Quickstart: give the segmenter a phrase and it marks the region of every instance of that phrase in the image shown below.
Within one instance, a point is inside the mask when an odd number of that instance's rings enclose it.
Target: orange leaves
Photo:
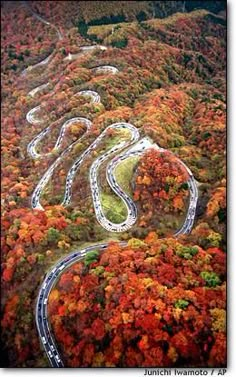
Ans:
[[[26,229],[20,229],[18,232],[19,240],[25,242],[27,244],[31,242],[31,235],[30,235],[28,230]]]
[[[15,269],[16,265],[16,261],[15,257],[9,257],[6,262],[6,267],[3,271],[3,280],[6,282],[10,282],[12,279]]]
[[[43,229],[44,231],[44,224],[42,227],[41,222],[37,217],[28,214],[25,218],[23,216],[20,224],[20,228],[18,231],[18,242],[21,242],[27,244],[27,245],[33,242],[34,244],[38,245],[39,242],[44,238],[44,234]],[[37,229],[39,224],[41,225],[41,229]]]
[[[60,230],[64,229],[68,224],[67,223],[64,216],[63,216],[59,218],[49,218],[47,222],[47,227],[50,228],[52,227],[57,229]]]
[[[178,210],[182,210],[184,206],[184,202],[180,195],[176,196],[173,200],[173,204],[174,208]]]
[[[15,253],[18,258],[23,257],[25,257],[26,254],[24,250],[21,246],[17,246],[15,250]]]
[[[28,261],[30,265],[34,265],[35,264],[37,259],[35,255],[33,254],[32,254],[27,257],[27,261]]]
[[[134,319],[134,315],[130,313],[123,312],[121,315],[122,316],[122,320],[124,324],[132,323]]]
[[[57,289],[53,289],[50,294],[49,299],[49,303],[54,302],[52,301],[57,301],[59,298],[59,291]]]
[[[212,217],[219,211],[220,207],[218,201],[215,199],[211,198],[207,205],[207,216]]]
[[[80,277],[76,275],[76,276],[73,277],[73,281],[77,284],[81,283],[80,282]]]
[[[54,315],[56,325],[60,325],[60,317],[61,316],[57,315],[61,313],[58,313],[58,306],[60,305],[59,301],[60,295],[59,297],[59,292],[57,289],[53,289],[50,294],[49,296],[48,303],[48,311],[50,315]]]
[[[9,206],[12,207],[16,206],[16,202],[14,201],[9,201]]]
[[[7,267],[13,267],[15,262],[15,259],[12,257],[11,257],[7,259]]]
[[[27,195],[28,189],[28,185],[30,184],[23,183],[25,184],[21,183],[18,183],[14,185],[9,191],[9,192],[13,193],[17,193],[19,192],[21,196],[23,193]]]
[[[216,338],[213,346],[210,352],[210,357],[208,365],[210,366],[210,367],[215,365],[220,366],[225,366],[226,364],[226,355],[227,343],[225,334],[220,332],[221,333],[216,334]]]
[[[70,127],[70,132],[72,135],[77,137],[78,136],[81,134],[81,125],[76,124],[72,124]]]
[[[12,279],[14,272],[14,268],[12,267],[8,267],[10,268],[6,268],[3,272],[3,280],[6,282],[10,282]]]
[[[44,233],[42,231],[38,230],[37,230],[33,233],[32,237],[34,244],[37,245],[44,237]]]
[[[39,259],[32,252],[32,247],[37,246],[43,247],[46,246],[45,242],[48,231],[53,224],[58,230],[55,230],[60,233],[72,221],[64,216],[67,212],[65,209],[60,206],[56,206],[52,207],[48,207],[46,211],[33,211],[27,208],[20,208],[11,210],[5,214],[3,219],[4,231],[6,232],[4,249],[3,249],[8,258],[7,263],[8,261],[7,270],[4,274],[4,281],[11,281],[15,267],[23,261],[29,263],[32,267]],[[68,239],[65,236],[65,240],[60,241],[58,247],[64,249],[68,249],[71,245],[65,241]],[[52,254],[52,250],[44,250],[45,254],[48,256]],[[15,262],[11,265],[9,265],[9,257],[13,257]],[[42,252],[40,255],[43,257]]]
[[[107,111],[103,114],[99,115],[99,116],[96,121],[97,124],[98,122],[98,125],[103,125],[104,123],[108,123],[109,120],[109,124],[119,121],[129,121],[130,118],[132,114],[132,109],[126,106],[122,106],[117,108],[116,109],[111,111]]]
[[[88,223],[88,219],[83,218],[79,217],[78,217],[75,222],[75,223],[79,225],[83,225],[87,223]]]
[[[140,185],[141,184],[149,186],[151,182],[151,178],[149,176],[145,175],[144,176],[140,181]]]
[[[188,192],[186,182],[188,178],[188,174],[177,158],[171,153],[167,151],[161,152],[153,148],[146,152],[139,162],[139,164],[136,181],[136,186],[134,194],[134,199],[139,200],[146,218],[144,219],[149,220],[149,213],[154,214],[159,211],[168,213],[172,211],[183,212],[185,204],[184,200]]]
[[[150,346],[148,342],[148,337],[147,335],[143,335],[141,340],[138,343],[138,347],[139,347],[141,351],[146,350],[149,348],[150,348]]]
[[[79,300],[78,305],[77,303],[77,308],[78,312],[82,313],[86,310],[88,306],[87,303],[82,300]]]
[[[158,197],[165,200],[168,199],[168,195],[166,191],[164,190],[160,190],[158,194]],[[155,193],[155,198],[157,195],[156,194],[158,193]]]
[[[2,326],[5,327],[9,327],[13,325],[16,316],[16,312],[18,304],[20,299],[18,295],[14,295],[13,297],[8,300],[5,306],[4,314],[2,322]]]
[[[140,197],[140,191],[139,190],[135,190],[133,196],[134,201],[138,201]]]
[[[28,197],[28,195],[27,191],[23,191],[20,193],[20,197],[23,199]]]
[[[173,87],[167,90],[163,89],[158,89],[146,96],[144,100],[138,102],[134,110],[138,117],[141,118],[147,133],[154,138],[156,142],[165,148],[172,146],[176,143],[176,138],[182,145],[184,142],[183,132],[181,126],[183,117],[189,112],[189,105],[193,100],[182,90]]]
[[[62,347],[76,366],[89,366],[97,363],[97,356],[93,356],[94,348],[86,345],[91,344],[104,344],[102,351],[102,365],[136,365],[136,359],[140,362],[139,366],[152,365],[157,363],[157,357],[169,366],[174,366],[180,355],[190,364],[198,363],[199,357],[209,354],[210,347],[206,349],[206,333],[212,325],[212,312],[216,319],[215,327],[222,329],[221,315],[224,308],[223,298],[224,286],[210,288],[206,290],[199,276],[202,269],[209,270],[213,269],[223,277],[225,266],[221,269],[224,254],[219,248],[211,248],[206,251],[198,247],[198,253],[194,253],[191,260],[182,258],[177,252],[181,247],[186,252],[192,250],[193,246],[184,244],[174,238],[158,239],[155,232],[150,232],[143,242],[134,238],[125,248],[115,242],[111,243],[94,265],[88,266],[86,271],[82,268],[83,264],[78,263],[63,274],[57,287],[52,292],[56,300],[49,300],[49,311],[51,315],[51,321],[57,340],[62,342]],[[72,335],[79,339],[81,343],[71,345],[68,340]],[[85,349],[92,353],[89,357],[84,357]],[[95,275],[94,270],[104,273]],[[71,327],[65,327],[68,320]],[[54,303],[59,302],[59,309]],[[58,325],[58,317],[62,319]],[[209,253],[211,258],[207,259]]]
[[[207,216],[211,217],[215,216],[220,209],[220,208],[224,209],[226,206],[226,188],[224,187],[218,187],[213,194],[207,205]]]
[[[73,302],[68,305],[68,310],[71,315],[72,312],[75,316],[77,310],[77,306],[75,302]]]
[[[66,307],[65,306],[61,306],[58,308],[58,312],[59,316],[64,316],[66,313]]]

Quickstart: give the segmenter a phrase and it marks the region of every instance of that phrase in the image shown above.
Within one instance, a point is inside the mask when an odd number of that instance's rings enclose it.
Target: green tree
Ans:
[[[121,48],[121,49],[126,47],[128,43],[128,39],[126,38],[122,38],[124,39],[113,41],[111,43],[112,47],[114,47]]]
[[[87,37],[88,26],[87,25],[85,22],[86,21],[79,21],[77,25],[78,29],[78,33],[79,32],[81,36],[86,37]]]
[[[56,229],[52,227],[48,229],[47,236],[47,241],[50,243],[57,243],[60,238],[60,232]]]
[[[215,287],[221,283],[219,282],[221,282],[219,277],[216,273],[212,272],[204,271],[199,275],[201,276],[203,280],[205,280],[207,286],[210,287]]]

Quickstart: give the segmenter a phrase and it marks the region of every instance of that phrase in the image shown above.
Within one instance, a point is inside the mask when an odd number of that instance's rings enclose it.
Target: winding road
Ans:
[[[90,168],[89,175],[91,189],[94,209],[97,220],[102,227],[111,232],[124,232],[131,228],[137,220],[137,207],[131,198],[125,193],[116,180],[115,173],[117,166],[130,157],[142,156],[145,151],[151,147],[166,153],[166,150],[153,143],[149,138],[145,137],[140,140],[140,134],[138,129],[132,124],[123,122],[119,122],[106,127],[101,133],[83,153],[76,159],[68,172],[66,180],[64,198],[62,202],[62,206],[67,206],[71,201],[73,180],[82,163],[92,151],[96,149],[103,138],[107,136],[108,131],[113,130],[128,130],[130,134],[130,140],[120,142],[100,156],[93,162]],[[36,305],[36,323],[40,339],[51,366],[57,368],[64,367],[64,365],[52,334],[48,319],[47,304],[50,293],[57,281],[60,274],[64,272],[68,267],[82,259],[89,252],[95,250],[103,251],[108,245],[108,243],[101,243],[79,250],[72,252],[55,264],[51,270],[46,276],[40,288]],[[91,129],[92,123],[89,119],[82,117],[76,117],[68,120],[61,127],[58,138],[52,151],[45,154],[41,154],[37,151],[38,145],[51,130],[51,126],[44,128],[28,145],[27,150],[29,154],[33,159],[44,158],[49,156],[55,152],[60,152],[61,147],[66,130],[73,124],[77,123],[84,125],[85,129],[84,134],[78,139],[70,144],[56,159],[44,174],[38,183],[32,195],[32,209],[44,210],[40,202],[40,198],[45,187],[51,178],[56,168],[61,162],[66,155],[75,145],[87,135]],[[113,223],[106,218],[102,206],[100,198],[100,189],[98,180],[99,166],[109,160],[106,169],[106,178],[109,185],[113,192],[122,200],[126,207],[127,211],[127,218],[120,224]],[[180,160],[179,161],[187,171],[189,178],[187,182],[190,194],[189,204],[185,220],[182,226],[175,234],[175,236],[190,233],[194,222],[198,196],[198,192],[196,182],[189,168]],[[75,96],[84,96],[89,99],[91,103],[96,104],[101,102],[100,96],[97,92],[90,90],[84,90],[75,94]],[[40,111],[41,106],[39,105],[29,111],[26,116],[27,121],[31,124],[35,125],[42,124],[43,120],[36,117],[36,113]],[[109,65],[91,68],[94,74],[116,74],[119,72],[117,68]],[[46,21],[31,10],[26,1],[22,2],[29,8],[34,17],[47,24],[52,26],[57,30],[58,38],[62,40],[62,35],[58,28]],[[82,53],[87,53],[97,48],[105,50],[105,46],[96,45],[94,46],[83,46],[80,48]],[[47,64],[51,59],[53,53],[41,62],[32,67],[29,67],[22,72],[25,74],[37,66]],[[33,97],[37,93],[47,87],[50,83],[46,83],[30,91],[28,94]],[[71,60],[82,54],[70,54],[64,59]],[[118,242],[122,246],[126,246],[127,242]]]
[[[94,161],[90,169],[90,183],[94,208],[97,220],[103,228],[111,232],[124,232],[131,228],[135,223],[137,219],[137,211],[135,203],[132,200],[121,188],[118,184],[115,178],[114,171],[115,167],[124,160],[133,156],[141,156],[144,151],[153,146],[165,152],[165,149],[160,148],[156,145],[152,145],[147,138],[140,141],[140,135],[138,129],[131,124],[122,122],[109,125],[82,154],[77,158],[68,172],[66,180],[64,198],[61,205],[66,206],[70,204],[72,196],[72,187],[75,176],[82,163],[90,155],[91,151],[96,149],[102,140],[110,130],[128,130],[132,138],[128,141],[122,141],[99,157]],[[113,223],[107,219],[104,213],[100,199],[100,190],[98,182],[98,173],[100,165],[111,158],[112,155],[126,148],[136,143],[135,149],[131,148],[124,154],[113,158],[107,167],[106,174],[106,178],[112,190],[124,203],[127,209],[127,217],[125,221],[119,224]],[[32,195],[32,208],[35,209],[43,210],[40,200],[42,193],[57,167],[66,155],[77,143],[83,139],[92,126],[92,122],[86,118],[78,117],[66,121],[61,127],[58,138],[52,152],[44,154],[43,157],[51,155],[54,151],[59,151],[67,128],[76,123],[82,124],[86,127],[86,131],[83,136],[72,143],[65,149],[44,174],[37,185]],[[190,170],[180,159],[179,161],[188,172],[189,176],[188,184],[190,193],[190,200],[186,218],[183,225],[176,235],[189,233],[193,225],[198,196],[197,185]],[[36,149],[39,143],[50,131],[50,126],[40,132],[28,145],[28,152],[32,158],[41,158],[43,156],[38,153]],[[100,103],[100,97],[95,91],[82,91],[76,94],[89,97],[92,103]],[[29,122],[33,124],[41,122],[34,118],[34,113],[39,110],[39,106],[30,110],[26,117]]]
[[[53,268],[46,276],[42,284],[39,292],[37,301],[36,306],[36,323],[39,335],[41,341],[50,363],[52,367],[60,368],[64,367],[64,365],[52,334],[48,320],[47,308],[47,304],[50,293],[56,282],[60,274],[64,272],[64,270],[70,266],[74,263],[82,260],[87,253],[96,250],[103,250],[107,247],[107,243],[103,243],[91,246],[90,246],[81,250],[74,251],[58,262]],[[128,243],[124,242],[120,242],[120,246],[124,246]]]
[[[54,25],[44,19],[35,12],[34,12],[30,6],[29,7],[28,1],[21,1],[22,4],[29,9],[29,10],[33,15],[34,17],[43,23],[55,29],[57,33],[59,40],[62,40],[63,38],[63,36],[59,29],[60,28],[58,28]]]
[[[45,83],[47,84],[44,84],[31,90],[28,94],[29,95],[33,97],[34,97],[37,92],[39,92],[44,89],[48,87],[49,85],[49,83]]]

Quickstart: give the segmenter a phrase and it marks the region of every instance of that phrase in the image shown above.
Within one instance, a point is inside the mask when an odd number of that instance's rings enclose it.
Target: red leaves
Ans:
[[[220,332],[221,333],[217,333],[215,337],[215,341],[213,346],[210,352],[210,358],[208,364],[209,368],[210,367],[217,365],[218,367],[222,366],[226,366],[226,357],[227,343],[225,334]]]
[[[24,261],[26,266],[27,264],[31,266],[35,265],[37,262],[36,256],[32,252],[32,248],[38,247],[42,250],[40,253],[44,252],[48,255],[47,250],[44,245],[48,230],[53,225],[58,232],[62,232],[72,220],[67,220],[65,216],[67,212],[65,209],[59,206],[55,206],[53,207],[47,207],[47,211],[39,211],[37,210],[33,211],[27,208],[21,208],[10,211],[4,215],[3,224],[5,228],[5,238],[3,238],[3,247],[4,257],[6,254],[7,269],[4,273],[5,263],[3,266],[3,280],[7,282],[12,281],[14,271],[18,265]],[[24,273],[24,269],[20,268],[17,277],[19,281]],[[60,241],[63,245],[70,246],[64,240]]]
[[[131,347],[128,347],[125,353],[125,365],[127,365],[127,367],[132,367],[130,368],[138,367],[142,365],[143,365],[143,357],[142,353],[135,350]]]
[[[177,158],[171,153],[167,151],[161,152],[153,148],[147,151],[141,159],[139,163],[134,194],[134,200],[139,200],[143,213],[142,222],[154,219],[160,211],[163,217],[163,208],[165,213],[176,212],[183,212],[185,203],[184,201],[188,194],[186,183],[188,178],[188,174]]]
[[[150,344],[148,342],[148,336],[146,335],[144,335],[138,343],[138,346],[141,351],[143,351],[149,348],[150,348]]]
[[[10,268],[6,268],[3,272],[3,280],[6,282],[10,282],[12,279],[14,272],[15,269],[12,267],[8,267]]]
[[[163,262],[163,264],[159,266],[157,270],[158,280],[161,284],[169,286],[171,286],[175,285],[176,281],[176,270],[173,265],[169,264],[164,264]]]
[[[92,324],[92,326],[91,327],[94,334],[95,339],[100,340],[105,336],[105,325],[103,321],[99,319],[96,319]]]
[[[66,313],[66,307],[65,306],[61,306],[58,308],[58,312],[59,316],[64,316]]]
[[[47,222],[47,226],[48,228],[53,227],[59,230],[63,230],[68,224],[66,221],[65,217],[63,216],[59,218],[49,218]]]
[[[38,230],[36,230],[34,234],[32,236],[33,241],[35,245],[39,245],[38,244],[44,237],[44,233],[42,231]]]
[[[158,238],[156,232],[149,232],[146,238],[145,237],[145,242],[146,242],[150,245],[155,244],[156,241],[157,243]]]
[[[19,358],[19,362],[23,362],[28,358],[30,351],[29,345],[24,345],[26,346],[23,346],[21,350],[18,352]]]
[[[18,295],[14,295],[13,297],[8,300],[5,306],[4,315],[1,323],[4,328],[9,327],[11,327],[14,323],[14,321],[16,317],[16,312],[19,301],[20,300]]]
[[[135,327],[137,328],[141,328],[144,331],[148,333],[150,333],[152,332],[158,327],[159,323],[158,319],[157,318],[154,314],[147,314],[141,318],[136,319],[135,323]]]
[[[218,268],[223,252],[217,248],[209,250],[213,258],[207,259],[209,253],[199,248],[199,253],[195,254],[191,261],[182,259],[177,253],[180,248],[187,247],[175,239],[169,238],[164,240],[158,239],[153,231],[146,237],[145,243],[135,244],[122,248],[116,243],[111,243],[95,264],[89,266],[86,274],[80,262],[62,275],[59,286],[56,291],[56,301],[60,303],[59,309],[55,310],[55,304],[49,299],[49,310],[52,326],[55,330],[57,341],[62,342],[62,347],[69,356],[69,366],[90,366],[96,364],[110,366],[122,365],[127,366],[175,366],[179,359],[183,360],[184,365],[199,365],[201,359],[209,357],[211,346],[207,348],[206,344],[213,342],[214,338],[211,329],[212,324],[211,309],[216,308],[223,309],[225,300],[224,293],[224,285],[214,288],[192,287],[188,281],[200,283],[199,275],[203,268],[208,268],[212,264],[212,260],[216,257],[214,268]],[[69,344],[68,337],[73,335],[81,340],[76,346]],[[95,354],[94,346],[99,346],[99,355]],[[63,320],[58,327],[58,315]],[[215,348],[212,354],[219,358]],[[210,333],[211,341],[207,341]],[[103,272],[99,274],[99,267]],[[205,259],[204,265],[200,262]],[[95,269],[98,274],[94,274]]]
[[[91,363],[94,355],[95,349],[94,345],[90,343],[88,344],[86,344],[83,350],[82,362],[82,366],[89,366]]]
[[[58,326],[55,331],[55,335],[60,342],[62,342],[62,343],[64,347],[69,349],[73,345],[74,341],[74,338],[69,334],[67,330]]]
[[[35,255],[33,253],[31,256],[30,254],[27,258],[27,260],[31,266],[32,265],[35,264],[37,259]]]
[[[163,351],[161,347],[152,347],[152,348],[147,350],[145,353],[145,359],[142,364],[145,367],[155,367],[162,366],[160,367],[166,366],[163,362],[164,355]]]
[[[177,352],[181,357],[192,360],[191,359],[195,360],[198,356],[200,351],[198,346],[196,341],[195,343],[195,339],[188,334],[184,329],[183,331],[181,331],[177,334],[172,337],[170,341],[177,351]]]
[[[163,235],[165,229],[155,216],[157,209],[162,217],[171,212],[184,213],[188,190],[182,189],[187,177],[171,154],[158,155],[152,151],[143,161],[138,172],[134,199],[140,201],[142,211],[134,236],[143,239],[149,230],[153,230],[144,241],[149,245],[121,249],[119,245],[111,245],[101,261],[86,267],[81,263],[76,270],[62,275],[58,292],[54,294],[52,317],[57,327],[56,335],[73,365],[80,364],[116,365],[123,362],[130,366],[154,364],[156,360],[164,365],[169,344],[161,343],[167,334],[174,336],[183,330],[195,337],[200,326],[210,328],[209,309],[223,307],[225,303],[224,285],[211,289],[203,289],[199,276],[203,269],[218,274],[224,283],[225,273],[225,256],[220,250],[207,247],[217,245],[217,235],[198,232],[202,243],[208,250],[201,250],[191,259],[182,259],[177,255],[174,241],[159,241],[155,233]],[[119,121],[133,121],[143,134],[149,134],[161,147],[174,149],[192,169],[199,182],[210,183],[211,189],[201,186],[200,204],[213,195],[207,204],[206,213],[199,216],[210,218],[212,228],[221,233],[225,216],[225,188],[217,186],[224,175],[224,84],[222,78],[224,54],[223,26],[209,21],[199,15],[194,23],[192,16],[183,15],[170,18],[167,23],[151,19],[150,30],[133,25],[123,25],[113,36],[125,34],[129,40],[128,49],[110,49],[106,52],[120,68],[120,73],[112,77],[96,77],[95,82],[101,94],[105,89],[104,105],[88,106],[95,126],[87,140],[89,144],[109,124]],[[27,80],[14,80],[15,76],[26,66],[46,57],[50,49],[50,39],[56,32],[37,20],[31,28],[32,19],[23,6],[7,12],[3,3],[3,76],[3,161],[3,230],[5,239],[3,249],[3,280],[7,297],[11,297],[11,291],[20,290],[24,304],[26,291],[31,295],[40,281],[41,271],[70,248],[71,240],[80,242],[103,238],[98,227],[93,227],[95,217],[86,201],[87,189],[79,177],[74,191],[79,195],[83,191],[82,199],[74,198],[78,213],[70,208],[66,211],[58,206],[47,207],[45,212],[19,208],[30,205],[30,194],[50,161],[44,158],[34,162],[27,157],[26,145],[37,133],[37,127],[25,127],[25,115],[32,101],[27,96]],[[66,113],[76,116],[79,101],[69,98],[77,84],[83,86],[93,75],[87,64],[88,57],[80,57],[83,68],[78,68],[78,61],[63,63],[64,54],[76,52],[83,43],[76,30],[72,30],[65,38],[57,44],[58,53],[47,67],[50,89],[61,75],[54,98],[40,94],[49,116],[46,123],[57,119],[53,133]],[[35,11],[53,18],[55,23],[62,25],[64,15],[69,22],[75,6],[50,2],[32,2]],[[27,315],[33,307],[32,303],[26,315],[23,309],[17,319],[17,327],[31,338],[29,329],[35,321]],[[60,186],[66,176],[66,168],[71,162],[67,160],[59,170],[53,200],[59,200]],[[223,339],[217,339],[213,333],[212,364],[221,357]],[[207,360],[212,344],[206,349],[207,340],[199,335],[199,359]],[[95,350],[88,339],[77,351],[72,349],[85,334],[91,332],[97,336]],[[28,356],[29,366],[33,359],[19,338],[20,362],[24,363]],[[49,228],[57,230],[60,238],[48,246],[46,236]],[[6,309],[12,313],[5,318],[5,325],[15,327],[14,314],[17,310],[17,304],[12,312],[6,304]],[[38,85],[41,69],[29,72],[29,81]],[[82,2],[85,19],[94,18],[93,12],[85,12],[94,2]],[[14,353],[14,336],[6,332],[7,343]],[[168,355],[174,365],[177,359],[176,350],[173,345]],[[78,155],[87,146],[86,142],[76,147],[71,156]],[[138,330],[133,328],[135,321],[146,317],[150,315]],[[106,33],[106,27],[98,27],[97,36],[102,39]],[[164,334],[153,328],[153,323],[165,327]],[[85,181],[89,160],[80,177]],[[107,131],[108,140],[118,135],[113,131]],[[192,30],[202,33],[199,39],[192,36]],[[173,218],[165,216],[163,225],[167,224]],[[56,131],[47,140],[52,145]],[[79,128],[75,128],[72,133],[79,135]],[[16,63],[16,74],[10,67]],[[213,242],[206,245],[208,235]],[[41,150],[50,151],[50,144]],[[145,331],[150,335],[146,344]],[[181,348],[177,339],[174,346]],[[194,347],[188,342],[194,356]],[[28,284],[33,277],[35,284]],[[68,12],[60,12],[66,6]],[[105,10],[97,7],[98,13]],[[211,93],[211,78],[214,87]],[[151,89],[162,86],[158,91]],[[96,151],[91,158],[97,158]],[[128,232],[123,238],[130,238]]]
[[[73,274],[71,272],[67,272],[63,274],[60,278],[59,283],[59,287],[63,287],[66,290],[70,290],[72,285],[74,284],[73,279]]]
[[[212,257],[211,266],[212,264],[213,269],[217,274],[222,275],[220,274],[224,275],[225,274],[226,264],[226,253],[222,253],[222,251],[218,248],[210,248],[206,250]]]

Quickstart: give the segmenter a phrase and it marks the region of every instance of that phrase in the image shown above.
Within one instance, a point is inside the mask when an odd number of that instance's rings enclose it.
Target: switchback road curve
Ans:
[[[130,123],[119,122],[108,126],[97,138],[75,161],[69,171],[67,176],[63,204],[65,206],[69,204],[71,200],[73,179],[81,164],[91,151],[95,149],[109,130],[114,129],[116,130],[125,129],[129,130],[131,137],[130,141],[125,141],[121,142],[97,158],[91,165],[89,175],[93,203],[97,220],[107,230],[113,232],[122,232],[127,230],[134,225],[137,219],[137,209],[135,204],[132,200],[122,189],[118,184],[115,177],[115,170],[118,165],[128,158],[142,155],[144,151],[151,147],[157,148],[165,153],[165,150],[154,144],[147,138],[140,139],[140,135],[138,129]],[[64,365],[52,334],[48,319],[47,306],[47,302],[51,291],[61,273],[75,262],[82,260],[87,253],[94,250],[102,251],[108,246],[108,242],[95,245],[80,250],[74,251],[56,263],[49,273],[46,276],[40,288],[36,305],[36,323],[40,339],[51,366],[57,368],[64,367]],[[111,222],[105,217],[100,200],[100,191],[98,181],[98,172],[100,165],[112,157],[107,166],[106,171],[106,178],[110,187],[113,191],[124,203],[127,209],[127,219],[118,225]],[[67,128],[73,123],[82,123],[86,129],[83,136],[79,140],[84,137],[89,131],[92,125],[89,119],[81,117],[76,117],[66,121],[60,129],[58,138],[52,151],[43,155],[37,152],[38,143],[50,132],[51,127],[49,126],[42,130],[28,145],[27,150],[30,156],[35,159],[44,157],[50,155],[55,151],[59,151]],[[185,220],[182,226],[175,234],[175,236],[188,233],[191,231],[194,221],[198,197],[198,192],[195,180],[189,168],[180,160],[179,161],[187,171],[189,176],[188,183],[190,194],[189,204]],[[32,196],[32,208],[44,210],[39,200],[42,192],[52,175],[55,169],[66,155],[78,141],[77,140],[68,146],[52,164],[40,180]],[[116,67],[107,65],[93,68],[94,74],[116,74],[118,71]],[[26,116],[27,121],[32,124],[41,124],[43,121],[34,115],[40,110],[40,104],[28,112]],[[91,90],[87,90],[75,94],[88,97],[92,103],[96,104],[101,101],[99,94]],[[106,46],[81,46],[81,52],[87,53],[97,48],[105,50]],[[41,62],[32,67],[28,67],[23,73],[24,75],[35,67],[46,64],[50,61],[53,53]],[[53,27],[57,30],[58,38],[63,39],[60,31],[53,25],[43,19],[30,9],[34,16],[41,21]],[[47,87],[50,83],[46,83],[30,91],[29,95],[33,97],[37,93]],[[65,59],[72,60],[81,54],[69,54]],[[127,242],[119,242],[120,246],[126,246]],[[113,157],[118,151],[120,154]],[[22,3],[28,7],[27,2]]]

